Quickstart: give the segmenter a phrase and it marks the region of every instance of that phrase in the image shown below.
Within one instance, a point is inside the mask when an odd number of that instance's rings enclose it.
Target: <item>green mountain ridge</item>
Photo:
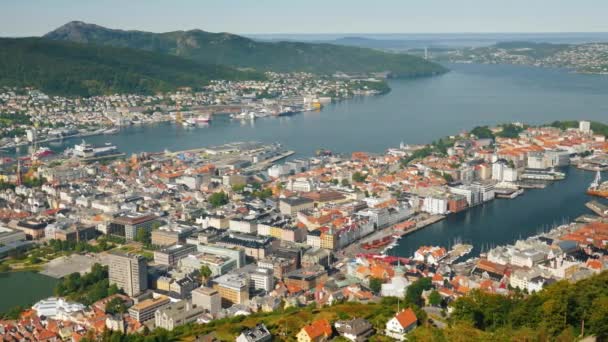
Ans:
[[[227,65],[239,68],[251,68],[261,71],[292,72],[296,71],[323,74],[331,74],[336,72],[355,73],[388,72],[395,77],[415,77],[439,74],[448,71],[443,66],[411,55],[388,53],[366,48],[343,46],[321,43],[279,42],[262,42],[229,33],[213,33],[200,30],[178,31],[159,33],[110,29],[96,25],[73,21],[45,35],[47,39],[132,48],[165,53],[178,56],[205,63]]]
[[[96,45],[91,45],[37,38],[0,38],[0,86],[19,87],[35,87],[51,95],[88,96],[115,93],[136,93],[147,94],[174,90],[184,86],[199,88],[214,79],[240,80],[245,79],[263,79],[263,74],[241,71],[225,66],[201,63],[175,56],[133,49]]]

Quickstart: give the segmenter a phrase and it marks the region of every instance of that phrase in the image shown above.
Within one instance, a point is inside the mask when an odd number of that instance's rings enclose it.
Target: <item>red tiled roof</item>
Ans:
[[[417,322],[417,318],[415,314],[411,308],[407,308],[407,309],[402,311],[398,313],[395,317],[399,323],[403,328],[406,328],[416,323]]]
[[[323,336],[327,337],[331,336],[333,332],[330,323],[325,319],[322,319],[315,321],[311,324],[303,327],[302,329],[304,330],[311,340]]]

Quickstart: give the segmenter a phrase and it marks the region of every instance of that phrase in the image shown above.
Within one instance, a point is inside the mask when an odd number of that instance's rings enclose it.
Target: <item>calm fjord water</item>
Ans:
[[[403,141],[407,143],[428,143],[439,137],[457,133],[477,125],[519,121],[535,124],[545,123],[561,119],[588,119],[608,121],[608,76],[576,74],[561,70],[518,66],[458,64],[448,66],[452,71],[444,75],[428,78],[390,81],[392,92],[382,96],[357,98],[326,106],[321,112],[309,112],[288,117],[259,119],[253,122],[243,122],[231,120],[227,117],[216,117],[209,127],[185,128],[168,123],[151,126],[131,127],[124,129],[117,135],[89,137],[87,141],[94,143],[112,142],[128,154],[133,152],[187,149],[238,140],[255,140],[265,142],[280,142],[302,155],[309,155],[319,148],[326,148],[339,152],[363,151],[380,152]],[[78,143],[80,139],[71,139],[50,147],[58,149]]]

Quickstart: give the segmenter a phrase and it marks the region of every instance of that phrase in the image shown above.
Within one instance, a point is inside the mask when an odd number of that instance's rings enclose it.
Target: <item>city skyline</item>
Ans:
[[[601,15],[608,10],[608,3],[595,0],[588,0],[576,3],[565,1],[538,0],[533,3],[517,0],[506,3],[491,3],[479,0],[468,1],[466,5],[440,0],[433,0],[422,3],[402,3],[388,0],[374,3],[336,1],[328,3],[317,0],[287,4],[281,1],[269,0],[254,3],[238,0],[212,2],[180,1],[177,5],[164,1],[132,1],[125,3],[113,0],[96,3],[84,3],[71,0],[57,0],[50,7],[42,1],[24,1],[8,0],[3,3],[0,13],[0,36],[7,37],[36,36],[42,35],[72,20],[78,20],[118,29],[164,32],[179,30],[200,29],[213,32],[230,32],[242,34],[271,34],[278,33],[299,34],[398,33],[523,33],[608,32],[608,26]]]

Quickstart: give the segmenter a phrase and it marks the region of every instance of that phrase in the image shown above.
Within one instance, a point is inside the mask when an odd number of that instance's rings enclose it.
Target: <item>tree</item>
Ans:
[[[412,283],[409,287],[407,287],[405,299],[407,303],[414,304],[418,306],[423,306],[422,295],[423,291],[431,289],[432,285],[431,278],[425,277],[427,278],[421,278]]]
[[[524,129],[523,127],[512,124],[505,124],[507,125],[502,125],[502,130],[496,134],[498,135],[496,136],[507,138],[517,138],[519,135]]]
[[[476,136],[477,138],[482,139],[492,139],[494,138],[494,134],[492,132],[488,127],[489,126],[478,126],[473,129],[470,133]]]
[[[206,265],[202,265],[199,270],[200,276],[201,274],[201,279],[203,283],[206,283],[209,278],[212,274],[212,272],[210,268]]]
[[[438,306],[440,305],[442,300],[440,294],[435,290],[433,290],[429,295],[428,299],[431,306]]]
[[[219,207],[224,205],[228,203],[229,201],[228,195],[222,191],[214,193],[209,197],[209,203],[214,207]]]
[[[106,313],[113,314],[124,314],[126,311],[126,307],[124,303],[121,298],[117,297],[115,297],[106,303],[105,309]]]
[[[375,277],[371,277],[369,282],[369,286],[372,291],[377,294],[381,291],[382,281],[381,279]]]
[[[254,191],[252,195],[255,197],[263,200],[272,196],[273,194],[272,189],[270,188],[266,188],[262,190],[258,190]]]
[[[139,228],[136,233],[135,241],[139,242],[143,244],[150,244],[151,242],[151,232],[146,229],[142,228]]]
[[[453,177],[448,173],[443,173],[442,176],[446,182],[450,183],[454,181]]]
[[[232,190],[235,192],[239,193],[243,191],[246,185],[244,184],[236,184],[232,186]]]
[[[341,184],[344,187],[348,187],[350,184],[348,180],[346,179],[342,179]]]
[[[26,309],[20,306],[15,306],[6,311],[2,317],[9,320],[15,320],[20,318],[21,313]]]
[[[352,180],[355,182],[363,182],[366,180],[367,176],[367,175],[362,174],[361,172],[357,171],[352,176]]]
[[[608,339],[608,296],[605,295],[593,301],[591,313],[588,322],[589,326],[589,330],[600,340],[604,340]]]

